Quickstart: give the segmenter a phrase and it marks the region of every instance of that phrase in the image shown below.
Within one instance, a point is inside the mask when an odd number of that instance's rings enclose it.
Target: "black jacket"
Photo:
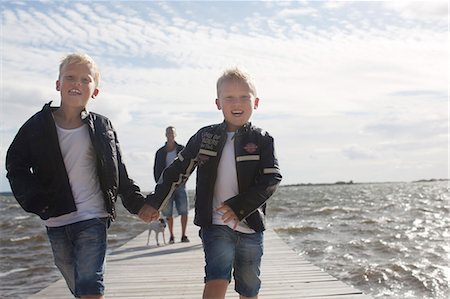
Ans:
[[[265,229],[264,220],[266,201],[275,191],[282,178],[274,150],[273,138],[266,132],[248,123],[238,130],[234,137],[237,176],[239,189],[239,194],[229,199],[225,203],[231,208],[241,221],[245,219],[249,227],[259,232]],[[197,173],[195,207],[195,224],[202,227],[212,225],[213,196],[219,161],[227,138],[225,121],[223,123],[201,128],[188,142],[184,150],[180,152],[177,159],[163,171],[162,180],[156,185],[155,192],[148,195],[147,200],[149,204],[158,209],[162,208],[170,197],[173,191],[180,183],[184,182],[197,166]]]
[[[7,177],[15,197],[24,210],[38,215],[45,220],[51,217],[57,217],[77,210],[60,148],[55,124],[51,112],[57,107],[50,107],[51,102],[44,105],[43,109],[27,120],[19,130],[8,150],[6,158]],[[109,119],[99,114],[83,111],[82,115],[84,123],[88,125],[90,138],[97,156],[97,171],[101,189],[104,195],[105,210],[115,219],[115,204],[118,194],[120,194],[124,205],[130,212],[136,214],[144,203],[144,198],[139,188],[128,176],[126,168],[122,162],[120,149],[116,134]]]
[[[166,166],[166,161],[167,151],[166,149],[167,141],[166,144],[162,147],[158,149],[155,155],[154,168],[154,174],[155,182],[157,182]],[[184,146],[179,144],[175,142],[176,146],[176,152],[177,154],[182,150],[184,149]]]

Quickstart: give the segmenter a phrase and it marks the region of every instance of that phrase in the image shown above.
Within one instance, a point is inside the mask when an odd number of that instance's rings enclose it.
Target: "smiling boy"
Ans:
[[[47,104],[21,127],[8,150],[6,160],[7,176],[15,197],[24,210],[38,215],[45,223],[55,262],[73,295],[78,298],[103,298],[104,288],[103,280],[107,242],[107,229],[116,216],[115,203],[119,194],[125,207],[132,213],[144,212],[152,207],[144,205],[144,198],[138,186],[128,176],[126,168],[122,161],[120,148],[116,133],[109,119],[101,115],[86,110],[87,103],[98,95],[99,71],[95,62],[87,54],[69,54],[61,61],[56,89],[61,95],[61,107],[50,107],[51,102]]]
[[[265,131],[252,125],[249,121],[254,110],[258,108],[259,102],[254,84],[249,75],[239,68],[227,69],[217,81],[217,90],[216,107],[223,112],[224,119],[222,123],[204,127],[191,137],[184,150],[179,153],[177,158],[163,173],[153,193],[148,195],[147,202],[156,209],[162,209],[176,187],[184,181],[197,168],[195,215],[194,223],[199,226],[205,257],[205,283],[203,298],[224,298],[233,273],[235,281],[235,290],[240,294],[240,298],[257,298],[260,287],[260,266],[263,253],[263,233],[265,229],[264,220],[267,200],[275,191],[281,180],[281,176],[277,159],[275,155],[273,138]]]

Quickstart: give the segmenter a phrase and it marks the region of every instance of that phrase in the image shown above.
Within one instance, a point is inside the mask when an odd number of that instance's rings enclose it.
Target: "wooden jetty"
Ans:
[[[198,299],[202,297],[204,270],[203,250],[198,234],[198,228],[192,224],[193,211],[191,211],[187,234],[192,242],[180,243],[180,226],[178,218],[174,220],[174,231],[178,238],[175,244],[163,245],[162,235],[159,236],[161,246],[156,246],[154,232],[150,238],[150,246],[146,246],[148,231],[144,232],[115,250],[107,256],[106,273],[105,277],[106,285],[105,298],[136,299]],[[370,297],[331,276],[300,257],[282,241],[273,230],[269,229],[265,232],[264,251],[262,266],[262,287],[258,298],[268,299],[293,298],[297,299],[306,298],[322,298],[361,299]],[[66,299],[73,298],[67,288],[65,283],[62,279],[28,298],[33,299]],[[233,281],[228,288],[226,298],[240,298],[234,290]],[[165,236],[168,242],[168,229]]]

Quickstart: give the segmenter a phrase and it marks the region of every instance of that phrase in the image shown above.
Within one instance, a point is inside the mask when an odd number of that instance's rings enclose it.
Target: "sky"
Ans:
[[[60,59],[70,52],[85,52],[95,59],[101,69],[100,94],[88,104],[88,109],[107,116],[115,127],[129,174],[145,192],[154,189],[153,169],[154,153],[165,143],[165,128],[170,125],[177,127],[177,142],[184,144],[200,127],[224,121],[215,104],[217,79],[226,68],[238,66],[247,70],[254,78],[260,102],[252,117],[253,124],[266,130],[273,136],[283,178],[282,184],[310,183],[410,181],[435,178],[448,178],[449,116],[449,1],[209,1],[5,1],[1,6],[0,191],[10,191],[5,169],[6,152],[20,126],[50,100],[57,107],[61,101],[55,87]],[[195,174],[188,180],[188,188],[195,187]]]

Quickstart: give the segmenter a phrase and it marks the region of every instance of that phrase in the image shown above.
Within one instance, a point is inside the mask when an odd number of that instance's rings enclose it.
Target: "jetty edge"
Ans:
[[[143,232],[107,255],[105,282],[106,288],[105,295],[106,299],[199,299],[202,295],[204,284],[204,259],[201,241],[198,235],[198,228],[190,219],[187,229],[187,235],[192,242],[186,243],[181,243],[178,236],[175,244],[163,244],[162,234],[158,235],[161,246],[157,246],[154,233],[151,233],[149,246],[146,245],[147,241],[148,231]],[[261,273],[262,286],[258,298],[271,299],[290,298],[294,299],[313,298],[333,299],[337,298],[346,299],[366,299],[371,297],[337,279],[304,259],[294,252],[271,228],[265,230],[264,251]],[[29,297],[29,299],[69,299],[73,298],[66,285],[64,279],[60,279],[37,293]],[[240,298],[234,290],[234,284],[232,280],[225,298]],[[175,235],[181,231],[179,221],[174,221],[174,229]],[[192,220],[194,213],[191,209],[189,216]],[[166,228],[166,241],[168,242],[169,234]]]

